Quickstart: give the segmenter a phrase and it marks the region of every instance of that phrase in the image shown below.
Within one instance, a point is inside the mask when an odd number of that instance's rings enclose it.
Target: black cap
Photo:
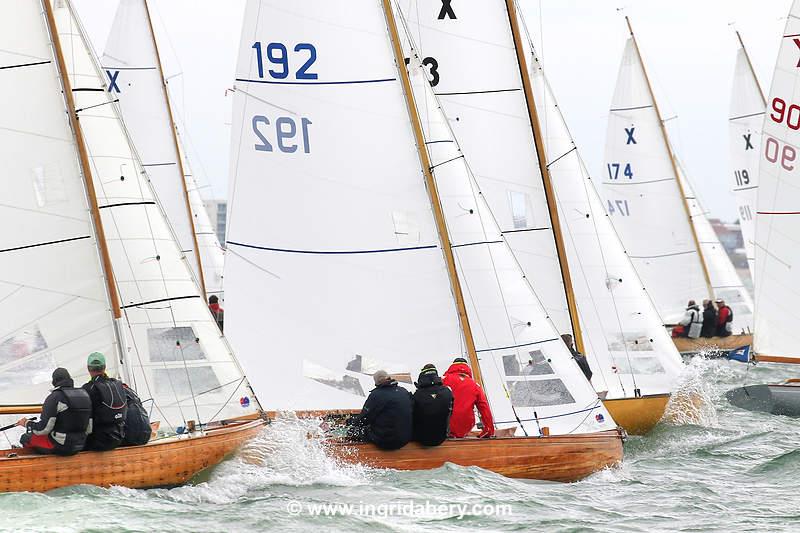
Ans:
[[[460,363],[467,364],[467,360],[465,358],[461,357],[458,357],[453,360],[453,363]]]
[[[70,387],[73,385],[73,381],[67,369],[59,367],[54,370],[52,376],[52,385],[55,387],[66,386]]]

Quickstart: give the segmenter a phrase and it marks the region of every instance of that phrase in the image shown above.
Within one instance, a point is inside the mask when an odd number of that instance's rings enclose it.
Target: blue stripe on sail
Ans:
[[[355,84],[381,83],[395,81],[396,78],[375,79],[361,80],[328,81],[310,81],[306,82],[294,81],[280,81],[260,79],[252,79],[236,78],[236,81],[245,82],[271,84],[300,85],[332,85]]]
[[[363,250],[325,251],[320,251],[276,248],[252,245],[230,241],[227,241],[227,245],[231,245],[260,250],[288,253],[322,255],[347,255],[368,254],[398,252],[431,249],[437,249],[438,245],[432,245],[402,248]]]

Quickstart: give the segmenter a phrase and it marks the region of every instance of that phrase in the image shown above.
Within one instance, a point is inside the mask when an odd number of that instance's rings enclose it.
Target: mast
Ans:
[[[766,106],[766,100],[762,89],[757,76],[756,75],[748,53],[744,44],[741,35],[737,29],[735,32],[740,44],[746,60],[747,64],[755,82],[760,97],[765,108]]]
[[[672,168],[676,183],[678,187],[681,199],[702,268],[709,296],[712,300],[714,297],[714,293],[708,269],[691,215],[690,208],[687,201],[685,192],[679,176],[677,164],[671,146],[669,142],[665,124],[662,118],[647,72],[643,62],[636,38],[635,37],[629,17],[625,15],[625,18],[636,53],[642,68],[644,76],[662,134],[666,149],[669,155]]]
[[[382,0],[384,12],[396,63],[404,93],[418,153],[431,203],[436,226],[438,231],[453,292],[456,302],[456,306],[475,380],[483,387],[483,380],[464,300],[463,294],[458,276],[450,241],[436,183],[433,177],[429,157],[426,149],[421,123],[416,106],[408,73],[405,67],[404,57],[400,44],[397,28],[389,0]]]
[[[49,0],[41,0],[45,10],[46,19],[55,52],[56,63],[61,80],[70,124],[73,131],[78,150],[80,166],[89,202],[89,206],[95,229],[112,310],[113,319],[118,319],[122,316],[118,292],[114,280],[114,275],[98,204],[85,142],[75,107],[71,85],[51,5]],[[116,326],[114,331],[119,335]]]
[[[200,251],[188,190],[186,183],[186,176],[180,151],[176,131],[176,126],[171,108],[169,95],[163,72],[158,46],[155,37],[147,0],[142,0],[148,24],[149,30],[156,56],[156,64],[160,79],[162,88],[164,95],[169,123],[172,135],[178,168],[180,173],[180,179],[184,197],[190,229],[192,236],[195,259],[198,266],[198,279],[200,283],[200,288],[204,298],[207,298],[206,288]]]
[[[531,81],[528,75],[528,70],[519,27],[514,0],[505,0],[511,30],[518,64],[527,106],[528,114],[534,140],[534,147],[536,152],[544,186],[546,200],[551,220],[561,275],[563,280],[576,349],[584,354],[584,345],[575,295],[573,289],[567,255],[557,208],[555,193],[547,162],[545,148],[541,132],[541,128],[535,102]]]

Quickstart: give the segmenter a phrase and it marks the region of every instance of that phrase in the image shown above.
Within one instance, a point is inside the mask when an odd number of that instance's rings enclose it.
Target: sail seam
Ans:
[[[245,82],[282,85],[335,85],[358,84],[383,83],[396,81],[396,78],[383,78],[377,79],[355,80],[329,81],[304,82],[288,81],[279,81],[256,79],[236,78],[236,81]]]
[[[35,66],[47,64],[51,63],[50,59],[45,61],[33,62],[29,63],[19,64],[14,65],[0,66],[0,70],[6,70],[26,67],[31,66]]]
[[[464,158],[464,154],[458,156],[436,164],[430,167],[431,171],[436,168],[438,167],[457,160],[460,159]]]
[[[150,67],[127,67],[107,66],[103,66],[103,68],[108,70],[127,71],[138,71],[153,70],[157,70],[157,67],[154,66]]]
[[[3,249],[0,249],[0,253],[16,251],[44,246],[69,242],[92,238],[88,235],[86,236],[76,237],[34,244]]]
[[[142,163],[142,166],[145,167],[166,166],[170,166],[175,165],[178,163],[176,162],[163,162],[161,163]]]
[[[610,182],[608,181],[604,182],[604,185],[638,185],[656,183],[662,182],[673,181],[675,178],[661,178],[663,179],[658,179],[646,181],[641,181],[619,182]]]
[[[438,245],[429,245],[413,247],[398,248],[363,250],[342,250],[322,251],[278,248],[253,245],[231,241],[227,241],[227,245],[231,245],[260,250],[289,253],[319,255],[351,255],[395,252],[412,251],[438,248]]]
[[[557,162],[571,153],[577,150],[577,146],[573,146],[573,148],[568,151],[557,158],[546,165],[548,169]]]

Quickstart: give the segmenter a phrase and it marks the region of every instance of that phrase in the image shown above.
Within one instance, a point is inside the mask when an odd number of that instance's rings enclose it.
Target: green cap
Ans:
[[[88,368],[97,369],[102,369],[106,367],[106,360],[103,354],[99,352],[93,352],[88,356],[87,365]]]

